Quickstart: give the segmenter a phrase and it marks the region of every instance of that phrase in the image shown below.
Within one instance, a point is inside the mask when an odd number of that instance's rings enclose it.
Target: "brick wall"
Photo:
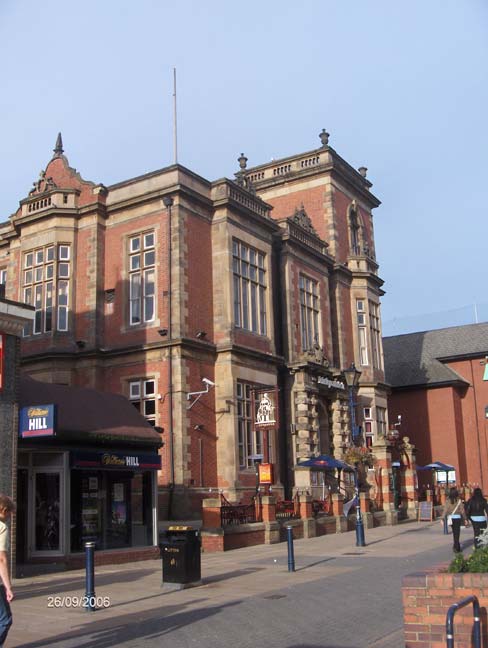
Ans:
[[[405,648],[445,648],[446,644],[445,624],[447,611],[452,604],[469,595],[474,594],[479,598],[481,609],[483,647],[487,645],[488,639],[486,617],[486,608],[488,604],[488,574],[453,574],[442,572],[448,565],[438,565],[431,570],[404,576],[402,584],[402,592],[404,616]],[[473,617],[471,605],[456,612],[454,627],[456,648],[472,648],[471,636]]]

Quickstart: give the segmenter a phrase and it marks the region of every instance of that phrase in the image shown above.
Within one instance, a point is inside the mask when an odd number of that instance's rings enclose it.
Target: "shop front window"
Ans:
[[[73,470],[71,474],[71,551],[75,552],[82,551],[86,541],[95,541],[98,549],[111,549],[138,546],[151,546],[153,541],[152,508],[152,477],[149,471],[134,472],[128,471],[97,471]]]

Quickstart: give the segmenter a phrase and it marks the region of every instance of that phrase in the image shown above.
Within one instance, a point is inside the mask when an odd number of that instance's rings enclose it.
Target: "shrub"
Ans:
[[[448,572],[453,573],[467,572],[470,573],[484,573],[488,572],[488,545],[474,550],[472,554],[466,559],[462,553],[457,553],[449,565]]]
[[[462,553],[456,553],[447,570],[450,573],[458,573],[467,571],[467,562]]]

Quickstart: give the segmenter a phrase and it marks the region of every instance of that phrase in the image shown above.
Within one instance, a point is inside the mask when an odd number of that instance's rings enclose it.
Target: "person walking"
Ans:
[[[9,518],[15,507],[13,500],[6,495],[0,493],[0,648],[4,645],[6,639],[12,623],[12,616],[10,604],[14,596],[10,579],[8,561],[9,539],[9,533],[7,525],[5,523]]]
[[[460,539],[460,531],[462,521],[467,527],[468,523],[466,517],[463,503],[460,498],[458,490],[455,487],[451,487],[444,507],[443,518],[447,520],[448,525],[451,526],[453,537],[453,551],[457,553],[461,552]]]
[[[471,497],[466,504],[465,511],[473,526],[474,538],[474,547],[478,549],[479,543],[479,537],[482,531],[487,528],[488,503],[484,496],[480,487],[475,488]]]

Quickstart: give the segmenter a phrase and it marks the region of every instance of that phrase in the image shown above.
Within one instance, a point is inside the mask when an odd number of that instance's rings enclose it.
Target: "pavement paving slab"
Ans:
[[[403,646],[401,576],[449,559],[452,555],[451,538],[443,535],[439,523],[412,523],[366,530],[366,548],[356,548],[354,532],[295,541],[296,572],[287,572],[287,544],[264,545],[215,554],[202,554],[202,586],[167,593],[161,586],[161,561],[155,560],[96,568],[96,597],[102,605],[96,612],[89,612],[78,605],[84,595],[85,571],[67,571],[15,580],[16,598],[13,603],[14,623],[5,648],[107,648],[118,646],[133,648],[168,645],[172,648],[256,648],[399,648]],[[472,533],[467,530],[462,537],[467,548],[472,543]]]

